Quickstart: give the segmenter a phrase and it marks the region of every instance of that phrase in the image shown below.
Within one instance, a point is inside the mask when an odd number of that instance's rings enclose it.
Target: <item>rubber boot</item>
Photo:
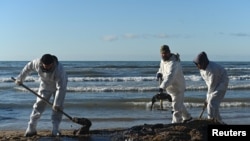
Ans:
[[[61,134],[59,130],[59,124],[53,124],[52,135],[53,136],[60,136]]]
[[[24,136],[26,137],[30,137],[35,135],[37,134],[36,127],[39,119],[41,115],[40,112],[39,112],[35,109],[34,108],[30,116],[30,120],[28,124],[28,128],[27,128]]]
[[[31,124],[29,123],[25,133],[24,136],[26,137],[30,137],[36,135],[37,135],[36,126],[37,125]]]

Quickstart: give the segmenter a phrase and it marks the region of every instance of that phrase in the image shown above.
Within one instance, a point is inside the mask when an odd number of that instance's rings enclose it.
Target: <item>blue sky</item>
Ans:
[[[206,51],[210,60],[218,61],[249,61],[250,47],[250,0],[0,0],[0,61],[31,60],[47,53],[55,54],[60,60],[99,61],[158,61],[160,57],[159,49],[161,45],[165,44],[169,45],[173,53],[180,53],[182,61],[192,61],[195,56],[202,51]]]

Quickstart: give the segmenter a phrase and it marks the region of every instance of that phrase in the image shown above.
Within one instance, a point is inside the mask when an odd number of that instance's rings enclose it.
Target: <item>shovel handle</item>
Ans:
[[[92,124],[90,120],[85,118],[77,118],[75,117],[73,118],[62,110],[60,109],[58,109],[58,111],[65,115],[65,116],[75,123],[86,126],[88,129],[89,131],[89,129]],[[53,107],[53,104],[46,99],[41,96],[31,89],[22,83],[19,85],[23,87],[34,94],[45,102]],[[17,80],[13,77],[10,78],[15,81]]]
[[[41,96],[31,89],[22,83],[20,84],[19,85],[23,87],[34,94],[48,104],[52,106],[53,106],[53,104]],[[73,119],[73,118],[60,109],[57,110],[62,113],[71,120]],[[13,77],[10,78],[15,81],[17,80]]]
[[[205,100],[204,105],[202,111],[199,117],[199,119],[201,119],[204,112],[207,106],[207,102]]]
[[[54,105],[48,101],[44,98],[28,87],[22,83],[18,84],[23,87],[34,94],[48,104],[52,106]],[[11,76],[12,80],[16,81],[16,80],[13,76],[12,78]]]

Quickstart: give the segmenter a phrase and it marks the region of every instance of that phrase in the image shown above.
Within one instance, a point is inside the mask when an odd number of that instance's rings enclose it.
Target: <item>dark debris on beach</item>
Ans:
[[[150,125],[146,124],[132,127],[121,132],[117,132],[113,134],[112,135],[111,137],[112,141],[123,141],[127,140],[132,141],[207,141],[207,126],[210,124],[220,124],[219,122],[212,120],[206,120],[196,119],[198,120],[194,120],[187,123],[171,124],[156,124]]]
[[[50,131],[39,131],[37,136],[29,137],[24,137],[23,135],[24,131],[0,131],[1,133],[0,137],[0,141],[7,140],[15,140],[24,141],[28,140],[37,141],[42,141],[50,139],[55,140],[68,140],[77,141],[81,140],[88,141],[207,141],[207,129],[208,125],[221,124],[218,122],[213,120],[201,119],[195,119],[187,123],[169,124],[147,124],[134,126],[130,128],[122,129],[102,129],[90,130],[89,133],[81,135],[74,135],[74,131],[66,130],[62,130],[62,135],[59,137],[50,137]]]

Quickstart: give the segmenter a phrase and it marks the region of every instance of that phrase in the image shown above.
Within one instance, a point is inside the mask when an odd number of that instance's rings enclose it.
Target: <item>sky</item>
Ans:
[[[250,61],[250,0],[0,0],[0,61],[27,61],[41,57],[44,53],[49,53],[57,56],[59,60],[68,61],[156,61],[160,60],[160,46],[165,44],[169,46],[172,53],[179,53],[182,61],[191,61],[202,51],[206,52],[210,60],[219,61]]]

